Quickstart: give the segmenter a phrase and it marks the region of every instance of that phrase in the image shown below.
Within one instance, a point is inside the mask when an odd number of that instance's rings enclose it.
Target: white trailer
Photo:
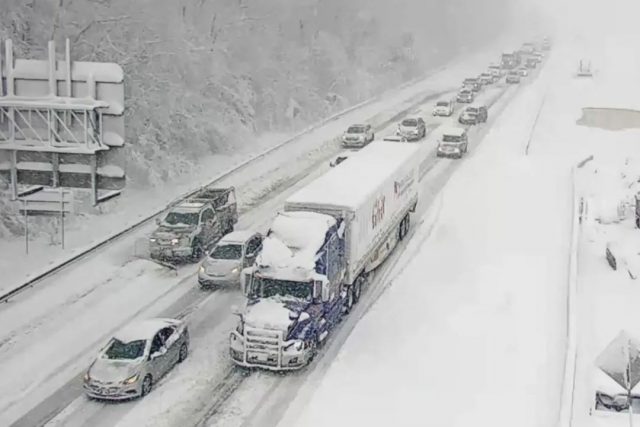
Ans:
[[[420,144],[406,144],[382,141],[375,141],[360,151],[357,156],[351,157],[341,165],[329,171],[288,198],[284,206],[285,211],[309,211],[327,214],[344,220],[346,266],[344,284],[351,286],[361,273],[371,271],[383,262],[398,242],[409,232],[409,212],[414,212],[418,197]]]

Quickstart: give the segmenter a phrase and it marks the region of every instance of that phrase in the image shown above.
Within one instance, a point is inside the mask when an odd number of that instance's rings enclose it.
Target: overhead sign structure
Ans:
[[[19,195],[18,199],[21,203],[20,212],[24,215],[25,233],[25,252],[29,254],[29,232],[28,217],[36,215],[59,216],[60,238],[61,245],[64,250],[65,243],[65,229],[64,221],[65,215],[73,212],[74,205],[73,200],[73,194],[70,190],[66,190],[62,188],[57,189],[45,189],[41,186],[29,190]]]
[[[4,56],[0,48],[0,178],[10,183],[13,199],[18,198],[18,185],[41,185],[50,187],[83,188],[92,190],[94,205],[102,201],[100,191],[111,190],[110,197],[125,186],[125,154],[122,148],[125,142],[124,105],[124,72],[118,64],[72,61],[70,43],[66,41],[64,60],[57,60],[54,41],[48,42],[48,60],[15,59],[11,40],[6,40]]]

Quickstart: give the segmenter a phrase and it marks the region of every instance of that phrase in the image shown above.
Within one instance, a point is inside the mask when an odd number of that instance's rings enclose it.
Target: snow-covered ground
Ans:
[[[577,171],[576,190],[579,197],[583,198],[583,219],[579,229],[577,253],[578,268],[575,317],[577,328],[577,350],[573,407],[571,413],[572,426],[629,426],[628,413],[593,411],[596,390],[612,393],[624,393],[623,389],[599,371],[596,360],[612,340],[624,329],[634,338],[640,337],[640,317],[636,306],[640,296],[637,277],[640,260],[638,253],[640,239],[634,223],[633,205],[640,175],[640,149],[637,144],[640,137],[640,121],[635,122],[635,128],[619,131],[596,128],[571,126],[564,120],[563,132],[583,156],[593,155],[594,159]],[[582,107],[637,109],[640,92],[636,82],[640,67],[640,57],[637,53],[638,38],[609,37],[602,39],[589,54],[598,60],[599,70],[593,80],[566,85],[561,95],[572,99],[575,116]],[[614,272],[606,262],[605,252],[608,244],[617,259],[618,269]],[[614,121],[616,114],[611,112],[608,120]],[[639,408],[634,404],[634,411],[640,412]],[[636,415],[634,424],[640,422]]]
[[[3,329],[0,339],[0,369],[4,379],[0,388],[3,423],[10,423],[28,413],[21,421],[23,425],[38,424],[71,403],[61,415],[65,425],[93,425],[100,419],[109,426],[135,407],[130,419],[146,418],[149,412],[163,414],[162,409],[177,396],[189,396],[184,412],[190,414],[213,393],[219,379],[214,375],[198,381],[187,382],[182,376],[192,378],[207,369],[224,372],[226,339],[221,339],[228,331],[231,317],[227,309],[238,291],[231,291],[228,296],[204,293],[195,287],[195,267],[186,267],[179,270],[176,276],[149,262],[132,258],[133,242],[123,240],[109,249],[64,272],[35,290],[21,295],[0,312]],[[157,389],[157,399],[145,399],[140,411],[136,402],[115,407],[75,399],[80,394],[78,376],[87,365],[97,346],[118,327],[131,319],[161,314],[174,316],[194,312],[194,323],[201,319],[202,342],[194,338],[194,364],[197,369],[189,373],[174,371],[177,384]],[[270,197],[255,207],[248,202],[238,227],[260,229],[264,227],[293,186],[276,197]],[[469,63],[434,77],[434,83],[424,83],[425,92],[439,87],[456,86],[459,80],[490,60],[492,54],[480,60],[471,58]],[[325,157],[339,149],[333,139],[344,127],[332,124],[325,130],[324,141],[330,140],[333,148],[307,155],[307,181],[328,167]],[[275,194],[292,184],[291,169],[271,171],[280,166],[271,164],[266,173],[251,176],[262,181],[265,188],[274,187]],[[393,106],[389,104],[376,114],[376,121],[391,117],[424,95],[412,93]],[[432,101],[412,113],[428,116],[433,105]],[[190,384],[194,386],[190,393],[181,392]],[[172,414],[179,416],[181,410],[175,409]],[[166,399],[161,398],[165,392],[170,394]],[[299,177],[299,185],[307,182]],[[394,124],[386,132],[393,131]]]
[[[406,252],[415,255],[405,264],[397,265],[398,274],[382,297],[359,322],[327,370],[311,376],[291,404],[280,426],[299,426],[351,425],[544,426],[555,425],[559,411],[565,352],[567,279],[572,217],[571,155],[558,156],[557,144],[562,144],[562,135],[555,134],[547,109],[562,105],[562,97],[555,106],[550,96],[565,79],[557,79],[563,72],[563,54],[554,54],[538,81],[521,92],[485,138],[480,148],[464,163],[442,191],[442,205],[434,223],[420,228]],[[529,157],[523,154],[537,116]]]

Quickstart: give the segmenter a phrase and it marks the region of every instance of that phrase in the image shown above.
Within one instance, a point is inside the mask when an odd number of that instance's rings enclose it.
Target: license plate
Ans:
[[[250,356],[251,356],[251,360],[252,359],[259,362],[267,362],[268,360],[268,355],[264,353],[252,352]]]

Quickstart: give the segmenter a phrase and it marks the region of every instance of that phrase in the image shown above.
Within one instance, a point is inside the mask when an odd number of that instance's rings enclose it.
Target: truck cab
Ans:
[[[302,368],[314,357],[317,347],[326,337],[330,328],[338,322],[343,313],[346,295],[342,287],[345,264],[342,222],[329,215],[312,212],[287,212],[278,214],[262,244],[262,250],[253,267],[243,270],[242,287],[247,300],[246,308],[241,312],[235,309],[240,318],[236,330],[230,333],[230,355],[235,364],[246,367],[259,367],[270,370],[292,370]]]
[[[155,260],[168,261],[189,259],[194,262],[200,260],[203,254],[224,235],[232,231],[237,220],[237,209],[234,188],[228,189],[202,189],[192,197],[178,203],[167,210],[156,222],[158,226],[149,239],[149,247],[150,257]]]

